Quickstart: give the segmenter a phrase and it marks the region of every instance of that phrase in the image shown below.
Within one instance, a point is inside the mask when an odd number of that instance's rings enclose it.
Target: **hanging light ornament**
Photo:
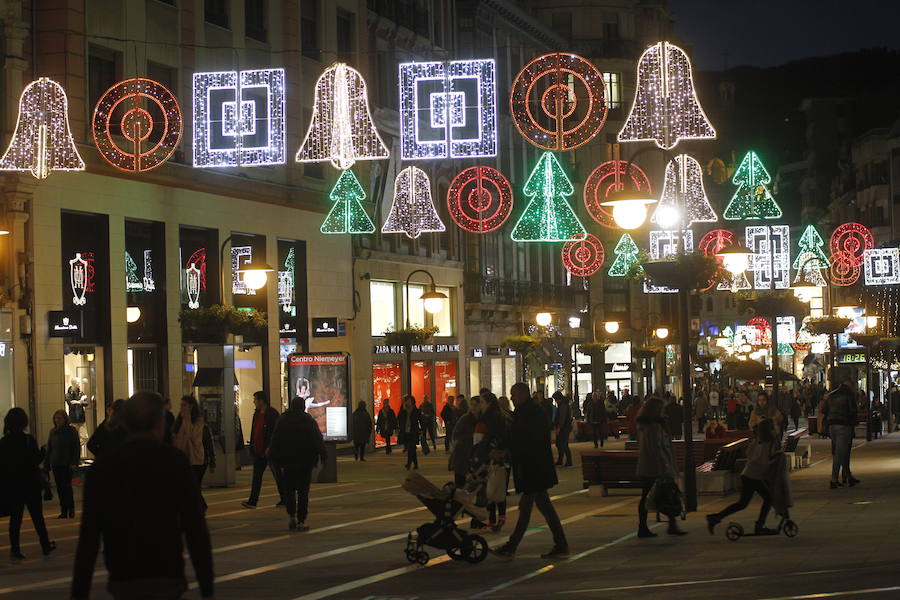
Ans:
[[[511,236],[514,241],[525,242],[566,242],[578,235],[583,235],[587,233],[574,211],[565,198],[573,194],[574,189],[553,152],[544,152],[527,180],[523,192],[531,199],[516,224]]]
[[[497,230],[505,223],[511,213],[513,202],[512,189],[508,180],[496,169],[486,166],[472,166],[459,173],[452,181],[448,191],[447,200],[449,212],[454,221],[464,230],[474,233],[485,233]]]
[[[864,262],[865,286],[895,285],[900,284],[900,249],[894,247],[888,248],[867,249],[864,253]]]
[[[68,101],[64,90],[59,83],[43,77],[27,85],[20,96],[16,128],[8,147],[0,161],[0,171],[29,171],[35,178],[42,179],[47,177],[52,170],[69,171],[82,171],[86,168],[77,150],[68,122]]]
[[[321,226],[320,231],[325,234],[363,234],[374,233],[376,228],[360,202],[366,198],[365,192],[352,170],[343,170],[329,195],[334,205]]]
[[[624,233],[617,244],[614,250],[616,257],[608,272],[608,276],[623,277],[627,276],[633,265],[638,264],[638,258],[639,248],[628,233]]]
[[[849,286],[855,284],[862,272],[865,251],[874,248],[874,239],[870,230],[860,223],[844,223],[835,229],[830,239],[831,263],[830,271],[832,282],[839,286]]]
[[[773,181],[755,151],[750,151],[744,157],[735,172],[731,182],[738,187],[722,216],[727,220],[744,220],[773,219],[782,217],[782,211],[772,196],[767,186]]]
[[[635,99],[628,117],[618,136],[619,142],[644,141],[653,141],[661,148],[670,149],[676,146],[680,140],[699,139],[715,139],[716,133],[700,105],[694,86],[690,61],[684,50],[668,42],[659,42],[645,50],[638,62],[637,83]]]
[[[725,229],[714,229],[703,235],[698,244],[698,247],[705,256],[716,256],[723,249],[734,244],[734,233]]]
[[[402,170],[395,179],[393,203],[388,216],[381,229],[382,233],[405,233],[409,238],[414,239],[419,237],[421,233],[445,231],[445,227],[438,214],[431,195],[431,183],[425,172],[413,165]]]
[[[513,119],[520,133],[531,143],[545,150],[560,151],[572,150],[590,141],[602,128],[608,112],[602,73],[588,60],[570,53],[552,53],[534,59],[520,71],[513,82],[510,94],[510,106]]]
[[[612,160],[603,163],[593,170],[586,180],[584,188],[584,201],[586,209],[593,219],[601,225],[614,229],[619,229],[613,218],[612,213],[601,204],[609,199],[610,194],[624,190],[627,184],[636,191],[648,196],[652,195],[651,185],[645,172],[635,164],[620,160]],[[627,167],[629,176],[624,173]]]
[[[144,78],[133,78],[117,83],[105,92],[96,105],[92,121],[92,130],[94,142],[104,159],[115,167],[125,171],[139,172],[151,170],[163,164],[174,152],[180,141],[183,129],[183,116],[176,98],[163,84]],[[123,147],[118,144],[119,134],[129,143]]]
[[[716,222],[718,218],[710,203],[704,187],[702,168],[695,158],[681,153],[666,165],[663,190],[659,201],[650,220],[664,229],[676,228],[681,224],[686,227],[698,222]]]
[[[337,62],[323,72],[316,84],[312,119],[305,138],[295,157],[296,162],[319,162],[330,161],[334,167],[342,170],[349,169],[358,160],[371,160],[388,158],[389,153],[372,120],[368,103],[366,83],[359,72],[344,63]]]
[[[599,271],[603,264],[605,256],[605,251],[602,242],[595,236],[589,233],[584,235],[577,236],[563,245],[561,252],[563,264],[567,271],[573,275],[583,277],[588,277]]]
[[[827,269],[830,265],[829,259],[822,249],[825,243],[816,229],[814,225],[808,225],[798,243],[800,251],[792,266],[797,272],[793,283],[797,283],[802,280],[820,287],[827,285],[822,273],[822,269]]]

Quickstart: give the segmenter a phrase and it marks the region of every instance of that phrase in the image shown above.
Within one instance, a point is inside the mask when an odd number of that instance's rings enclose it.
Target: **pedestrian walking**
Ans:
[[[365,450],[367,445],[371,438],[373,430],[373,424],[372,419],[367,410],[365,401],[360,401],[357,408],[353,413],[351,422],[354,447],[354,460],[365,461]]]
[[[171,408],[171,401],[169,398],[165,398],[165,424],[164,443],[172,446],[174,438],[174,430],[173,432],[175,417]]]
[[[553,395],[557,405],[556,415],[553,424],[556,434],[557,460],[555,466],[572,467],[572,455],[569,443],[573,425],[573,418],[571,404],[568,399],[558,391]]]
[[[608,412],[603,395],[596,391],[588,394],[585,400],[585,416],[591,427],[594,448],[603,447],[605,442],[608,419]]]
[[[103,454],[116,451],[124,441],[127,435],[122,418],[125,403],[125,399],[115,399],[107,409],[106,417],[87,442],[87,448],[97,459]]]
[[[80,458],[81,447],[78,433],[69,423],[68,416],[65,410],[57,410],[52,417],[54,425],[49,434],[45,452],[44,465],[45,471],[53,475],[60,507],[59,519],[75,518],[75,507],[72,483],[73,469],[77,468]]]
[[[173,446],[184,453],[188,460],[197,483],[198,488],[202,488],[202,480],[206,470],[206,453],[203,441],[203,432],[205,425],[198,403],[193,396],[185,395],[181,399],[178,417],[175,420],[173,427]],[[201,492],[201,501],[205,511],[206,505]]]
[[[385,441],[385,454],[392,454],[392,438],[398,427],[397,415],[390,406],[390,402],[387,397],[382,400],[382,407],[379,411],[376,422],[376,431]]]
[[[284,496],[289,521],[288,526],[289,530],[308,531],[309,527],[306,523],[308,515],[309,494],[313,469],[319,464],[324,465],[327,460],[327,453],[321,432],[315,420],[306,411],[306,400],[296,396],[288,409],[277,421],[268,452],[269,457],[282,467]],[[363,412],[366,406],[361,402]],[[371,434],[371,420],[368,432]]]
[[[399,428],[399,434],[398,441],[404,444],[407,455],[406,469],[409,470],[411,467],[418,470],[417,445],[419,441],[421,417],[413,396],[408,395],[403,398],[403,405],[398,416]]]
[[[759,495],[763,501],[758,518],[755,525],[755,533],[760,534],[771,533],[771,530],[764,526],[771,507],[772,497],[766,481],[771,467],[775,460],[785,461],[778,443],[774,420],[764,419],[758,423],[755,437],[747,452],[747,462],[741,473],[742,488],[739,500],[717,513],[707,515],[707,524],[710,535],[714,534],[714,529],[725,517],[745,509],[755,493]]]
[[[439,416],[444,425],[444,432],[445,430],[444,440],[445,452],[450,453],[453,436],[453,430],[458,417],[455,405],[459,397],[464,400],[464,396],[455,397],[449,394]]]
[[[674,396],[668,396],[664,409],[664,415],[667,421],[667,429],[672,439],[681,439],[683,436],[684,414],[683,408]],[[688,429],[692,431],[692,426]]]
[[[702,433],[704,432],[706,423],[708,419],[709,406],[708,404],[707,395],[698,387],[695,394],[693,406],[694,414],[697,420],[698,427],[697,432]]]
[[[756,405],[750,414],[749,423],[750,428],[755,431],[757,427],[763,420],[768,419],[772,420],[775,427],[775,434],[778,439],[781,439],[784,426],[784,415],[778,407],[771,403],[768,393],[761,389],[757,394],[757,400]]]
[[[635,402],[628,405],[625,412],[626,420],[626,424],[629,440],[633,440],[637,439],[638,431],[637,416],[641,406],[640,402]]]
[[[643,404],[636,418],[639,429],[639,453],[637,473],[642,485],[642,493],[638,508],[639,516],[638,538],[657,537],[647,526],[647,496],[657,481],[677,481],[677,472],[670,434],[667,429],[668,425],[663,413],[663,402],[659,397],[651,396]],[[675,516],[669,516],[668,535],[685,535],[686,533],[677,527]]]
[[[726,419],[727,430],[733,430],[737,429],[737,424],[738,404],[736,396],[733,393],[728,395],[725,405]]]
[[[471,463],[473,472],[483,468],[487,469],[487,482],[482,492],[489,511],[489,523],[483,523],[473,520],[473,527],[479,527],[485,531],[499,532],[505,523],[507,504],[506,498],[508,487],[509,471],[507,467],[508,453],[507,437],[509,424],[496,396],[489,391],[480,395],[481,407],[473,438],[474,443]]]
[[[790,418],[794,423],[794,429],[795,431],[799,429],[799,420],[802,411],[800,394],[795,389],[791,394]]]
[[[97,555],[102,543],[108,579],[107,588],[115,600],[158,599],[179,599],[187,588],[184,566],[182,538],[186,543],[203,599],[213,599],[213,567],[210,537],[202,511],[200,489],[187,457],[183,452],[164,443],[165,429],[164,401],[157,393],[139,392],[125,402],[123,419],[129,435],[118,451],[101,455],[87,475],[84,492],[84,506],[73,572],[70,597],[74,600],[88,599]]]
[[[284,506],[283,488],[280,474],[277,463],[268,460],[267,453],[275,426],[279,417],[279,413],[269,405],[269,400],[264,391],[258,391],[253,394],[255,409],[252,422],[250,438],[250,452],[253,459],[253,471],[250,495],[247,501],[241,503],[246,508],[257,508],[264,473],[267,467],[271,470],[279,495],[277,506]]]
[[[464,397],[457,403],[457,411],[460,413],[453,429],[453,437],[449,462],[449,470],[454,473],[454,482],[457,488],[464,488],[466,484],[466,477],[469,471],[475,428],[477,421],[477,412],[480,408],[480,397],[473,397],[473,402],[467,402]]]
[[[33,525],[39,539],[43,554],[47,557],[57,546],[49,538],[43,515],[42,500],[43,479],[39,470],[42,460],[42,456],[34,437],[24,432],[28,426],[28,416],[22,408],[14,407],[7,412],[4,419],[3,436],[0,440],[0,481],[4,482],[0,490],[0,506],[4,506],[9,512],[10,517],[9,522],[10,557],[13,562],[19,562],[25,558],[21,552],[20,535],[24,512],[27,507]]]
[[[569,554],[568,543],[558,516],[547,491],[558,483],[550,445],[551,431],[551,422],[543,408],[531,399],[527,384],[520,382],[513,385],[510,392],[515,409],[508,437],[511,463],[516,490],[520,495],[518,519],[514,530],[508,541],[497,549],[492,549],[492,553],[504,558],[513,558],[530,522],[532,509],[535,505],[544,517],[553,535],[554,545],[549,552],[542,554],[542,558],[566,558]]]
[[[858,414],[853,387],[853,382],[848,379],[827,395],[822,402],[820,422],[824,422],[827,434],[831,438],[833,459],[830,485],[831,489],[843,487],[845,481],[850,487],[860,484],[860,480],[853,477],[850,467],[850,458],[854,428],[858,422]]]
[[[720,419],[720,394],[718,390],[714,388],[709,390],[708,398],[708,402],[710,417],[716,419]]]
[[[434,405],[426,394],[419,408],[421,423],[420,421],[421,441],[423,454],[428,455],[430,451],[428,443],[428,436],[431,438],[432,449],[436,450],[436,413]]]

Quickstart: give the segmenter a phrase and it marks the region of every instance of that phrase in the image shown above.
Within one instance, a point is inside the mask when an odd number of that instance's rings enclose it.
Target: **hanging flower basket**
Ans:
[[[817,317],[806,320],[805,328],[813,335],[836,335],[844,332],[850,324],[850,320],[842,317]]]
[[[784,316],[793,316],[799,322],[809,314],[809,306],[800,300],[790,291],[783,291],[771,292],[761,291],[763,292],[743,293],[738,295],[736,305],[738,311],[744,313],[748,312],[761,317]]]
[[[502,345],[512,350],[518,354],[527,355],[534,351],[540,343],[538,339],[531,336],[510,336],[503,340]]]
[[[859,344],[865,347],[872,347],[877,344],[878,344],[881,337],[880,335],[872,333],[852,333],[851,337],[855,343]]]
[[[403,329],[389,330],[384,333],[384,340],[386,345],[408,347],[414,345],[423,344],[430,340],[440,329],[437,327],[409,327]]]
[[[680,253],[666,259],[644,261],[640,264],[644,272],[653,284],[676,289],[702,290],[708,288],[721,277],[721,264],[713,257],[709,257],[699,253]]]
[[[599,342],[587,342],[581,344],[577,346],[578,351],[583,354],[592,356],[606,351],[610,344]]]
[[[256,310],[246,311],[229,306],[213,305],[214,306],[182,310],[179,314],[179,320],[181,324],[183,341],[190,343],[204,343],[223,344],[227,342],[229,334],[237,336],[242,336],[249,341],[261,341],[266,334],[267,322],[266,314]]]

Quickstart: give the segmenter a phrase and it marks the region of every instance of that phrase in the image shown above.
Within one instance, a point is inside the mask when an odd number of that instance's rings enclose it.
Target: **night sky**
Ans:
[[[774,66],[799,58],[828,55],[865,48],[880,47],[900,49],[900,0],[669,0],[677,36],[691,45],[690,53],[696,67],[701,70],[720,70],[725,66],[732,67],[741,65]]]

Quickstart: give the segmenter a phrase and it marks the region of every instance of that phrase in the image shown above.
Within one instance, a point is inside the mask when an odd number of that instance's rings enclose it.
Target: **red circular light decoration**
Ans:
[[[612,160],[601,164],[590,174],[585,183],[584,190],[584,203],[591,217],[600,224],[608,228],[619,229],[613,219],[611,212],[601,205],[611,193],[624,189],[627,182],[625,170],[629,161],[618,161]],[[632,163],[628,173],[628,178],[633,189],[650,195],[652,193],[649,179],[644,171],[636,165]]]
[[[605,257],[605,252],[603,244],[595,235],[589,233],[585,235],[580,235],[564,244],[561,251],[562,261],[567,271],[573,275],[583,277],[588,277],[599,271],[603,264]]]
[[[521,70],[513,82],[510,94],[511,114],[520,133],[531,143],[546,150],[561,151],[571,150],[586,143],[597,134],[605,122],[608,112],[602,73],[590,62],[577,55],[566,53],[552,53],[534,59]]]
[[[474,166],[465,169],[454,178],[448,191],[447,200],[449,212],[454,221],[463,229],[475,233],[487,233],[500,228],[510,216],[513,202],[511,184],[497,169],[485,166]]]
[[[144,78],[132,78],[113,85],[98,101],[92,120],[92,133],[96,147],[107,162],[122,170],[136,172],[150,170],[165,162],[175,150],[181,138],[183,127],[183,115],[175,97],[163,84]],[[123,148],[113,136],[114,114],[119,114],[116,135],[124,137],[128,144]]]
[[[765,319],[761,317],[754,317],[747,321],[747,326],[755,327],[759,332],[761,344],[770,344],[771,342],[770,336],[771,328],[771,324]]]
[[[835,229],[830,239],[830,249],[833,256],[841,255],[842,259],[858,267],[863,263],[865,249],[874,249],[874,239],[870,229],[858,223],[845,223]]]
[[[795,342],[790,345],[797,351],[807,351],[811,349],[813,343],[807,342]]]
[[[709,257],[718,255],[719,252],[725,248],[734,245],[734,236],[733,232],[723,229],[715,229],[706,233],[699,241],[698,246],[705,256]]]
[[[829,269],[831,281],[836,285],[845,287],[850,286],[857,282],[861,274],[861,265],[855,261],[854,255],[848,252],[839,251],[830,255],[831,265]]]

